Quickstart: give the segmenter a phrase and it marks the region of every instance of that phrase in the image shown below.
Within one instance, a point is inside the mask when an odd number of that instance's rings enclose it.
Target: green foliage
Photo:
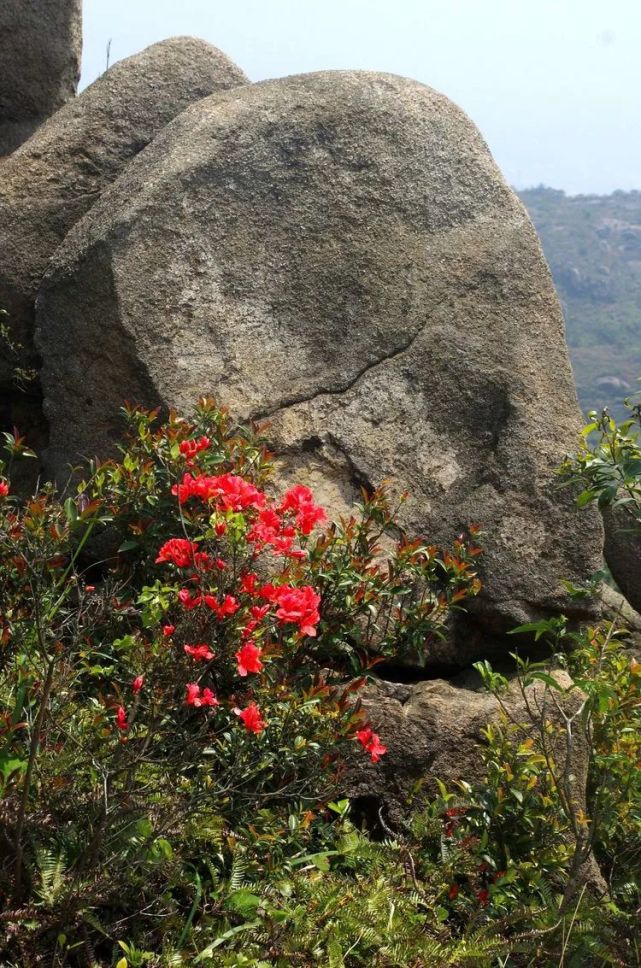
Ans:
[[[641,530],[641,438],[640,433],[641,405],[628,402],[629,418],[619,424],[604,410],[599,416],[593,411],[589,416],[589,423],[583,428],[581,446],[577,454],[566,459],[560,469],[561,474],[571,483],[582,488],[576,500],[579,508],[596,501],[600,508],[608,507],[621,508],[629,519],[629,527],[634,530]]]
[[[0,309],[0,350],[5,358],[9,361],[12,368],[11,374],[13,382],[18,390],[25,390],[37,380],[37,371],[26,362],[26,349],[13,337],[8,323],[9,315],[6,310]]]
[[[257,905],[251,882],[268,883],[288,866],[328,868],[321,814],[338,787],[348,749],[363,746],[376,762],[386,751],[358,708],[357,695],[371,665],[390,652],[422,658],[450,610],[479,588],[473,567],[476,545],[459,538],[451,553],[405,539],[396,527],[386,494],[365,495],[362,508],[338,523],[322,528],[324,514],[306,488],[294,487],[278,498],[270,490],[270,458],[252,431],[237,427],[210,401],[201,401],[191,421],[136,410],[128,412],[129,436],[119,461],[94,466],[73,493],[59,497],[48,487],[22,505],[11,496],[10,484],[0,476],[0,772],[6,840],[0,871],[5,937],[11,957],[28,967],[45,951],[71,965],[92,959],[111,964],[120,943],[119,961],[137,965],[158,959],[159,935],[194,954],[193,935],[206,909],[236,918]],[[7,440],[11,458],[21,455],[22,442]]]
[[[641,705],[641,666],[625,653],[616,628],[573,629],[559,616],[515,630],[551,647],[547,663],[516,659],[524,722],[512,720],[505,696],[515,681],[484,662],[477,667],[501,714],[484,732],[484,780],[445,788],[392,830],[380,814],[384,842],[360,827],[348,801],[337,799],[349,755],[385,756],[385,749],[363,719],[357,692],[380,660],[391,655],[421,663],[450,613],[477,591],[475,528],[445,551],[400,535],[387,493],[366,494],[354,514],[328,525],[306,488],[273,494],[270,458],[253,432],[234,425],[211,401],[201,401],[190,421],[132,410],[121,460],[95,466],[72,494],[59,496],[48,488],[23,505],[14,499],[0,467],[0,775],[4,840],[0,853],[2,961],[8,968],[221,965],[257,968],[474,966],[480,968],[527,966],[641,965],[634,925],[641,898]],[[567,766],[578,741],[589,756],[588,805],[577,800]],[[596,899],[586,887],[583,867],[596,855],[609,883],[609,897]],[[24,442],[9,439],[10,459],[19,458]],[[629,460],[631,451],[617,441],[617,461]]]

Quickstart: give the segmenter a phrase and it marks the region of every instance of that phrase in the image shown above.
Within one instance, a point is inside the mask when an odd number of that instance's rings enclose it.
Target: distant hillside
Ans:
[[[623,415],[622,398],[641,389],[638,379],[641,375],[641,192],[616,192],[608,196],[566,196],[563,191],[541,187],[519,192],[539,233],[565,313],[567,336],[582,410],[608,406],[617,418]]]

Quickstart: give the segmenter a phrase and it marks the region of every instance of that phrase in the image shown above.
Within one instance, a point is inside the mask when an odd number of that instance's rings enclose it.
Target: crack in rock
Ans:
[[[449,292],[433,306],[428,316],[419,328],[399,347],[378,359],[368,363],[359,370],[352,379],[337,387],[321,387],[310,396],[302,395],[294,395],[269,408],[257,414],[252,414],[250,420],[259,421],[268,418],[281,411],[300,404],[310,403],[322,396],[333,395],[340,395],[353,389],[366,374],[377,367],[402,355],[410,349],[423,333],[437,311],[448,301],[457,298]]]

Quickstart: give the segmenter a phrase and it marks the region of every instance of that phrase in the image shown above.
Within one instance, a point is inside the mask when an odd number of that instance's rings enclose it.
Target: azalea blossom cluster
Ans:
[[[379,735],[372,730],[371,726],[367,725],[356,732],[356,737],[362,746],[370,755],[371,761],[375,763],[379,762],[381,756],[387,752],[387,747],[381,743]]]
[[[163,541],[154,562],[175,569],[177,582],[173,620],[162,626],[162,635],[172,648],[178,629],[179,648],[198,672],[185,686],[185,706],[214,713],[221,704],[214,688],[201,683],[211,677],[212,684],[227,675],[232,654],[235,662],[233,671],[249,700],[243,709],[232,701],[230,708],[249,733],[261,734],[268,724],[247,682],[265,672],[270,657],[295,648],[306,638],[316,638],[320,619],[321,597],[314,587],[305,583],[296,563],[307,558],[306,542],[313,530],[327,519],[324,509],[315,503],[311,489],[297,483],[276,500],[238,474],[227,472],[215,476],[199,470],[197,465],[210,446],[210,437],[204,436],[180,442],[179,451],[189,468],[171,490],[177,499],[185,529],[184,535]],[[370,727],[358,731],[355,737],[376,763],[387,750]],[[131,727],[124,707],[117,708],[116,724],[123,733]],[[259,577],[258,557],[267,554],[269,580]],[[145,685],[145,677],[139,674],[132,684],[132,692],[137,696]],[[199,637],[184,641],[187,629],[200,629]],[[187,528],[196,531],[195,540],[187,535]],[[272,560],[281,559],[282,565],[275,565]]]

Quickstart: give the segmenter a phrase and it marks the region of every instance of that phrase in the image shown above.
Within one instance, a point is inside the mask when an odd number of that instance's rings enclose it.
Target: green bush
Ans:
[[[271,492],[269,455],[250,432],[232,426],[226,413],[203,400],[190,421],[136,410],[128,413],[129,436],[120,461],[95,466],[72,495],[59,497],[49,487],[22,505],[13,499],[6,479],[0,484],[1,774],[5,833],[0,878],[8,956],[21,965],[39,964],[45,956],[57,964],[112,963],[117,940],[129,944],[128,963],[137,963],[132,947],[159,950],[161,937],[187,947],[205,895],[242,869],[267,878],[291,859],[314,853],[320,814],[338,788],[348,748],[356,744],[376,762],[386,750],[363,716],[355,697],[371,664],[392,653],[420,660],[451,609],[479,588],[472,564],[477,547],[460,539],[451,553],[399,537],[383,550],[378,543],[395,516],[383,491],[365,497],[361,510],[330,526],[307,488],[297,485],[278,498]],[[23,445],[9,438],[14,455]]]
[[[252,968],[473,966],[640,965],[636,923],[641,896],[640,667],[624,650],[617,628],[571,629],[562,617],[535,624],[527,632],[550,643],[550,659],[543,664],[517,660],[518,681],[526,701],[536,686],[561,710],[554,723],[534,702],[529,723],[512,722],[506,710],[485,732],[483,782],[441,788],[439,798],[415,804],[404,827],[383,828],[383,841],[358,825],[340,791],[349,757],[367,754],[376,763],[387,751],[360,709],[358,691],[386,657],[421,665],[451,612],[477,592],[475,528],[445,551],[401,534],[387,493],[366,494],[353,514],[330,524],[306,487],[275,493],[269,454],[252,431],[234,426],[226,412],[204,399],[189,421],[136,410],[127,411],[128,434],[119,460],[90,467],[85,479],[64,496],[47,487],[27,502],[13,498],[9,479],[12,460],[29,454],[22,441],[8,437],[9,465],[0,468],[0,782],[3,788],[0,869],[2,964],[8,967],[226,965]],[[581,813],[568,790],[563,748],[580,736],[591,753],[587,813]],[[579,869],[595,855],[608,879],[609,896],[593,897]],[[505,679],[485,662],[479,669],[501,707]],[[567,690],[550,674],[560,666],[575,677]],[[578,701],[564,720],[565,691]]]
[[[596,412],[589,413],[589,422],[584,428],[581,435],[581,445],[576,455],[567,458],[559,470],[568,482],[579,486],[581,491],[577,499],[578,506],[583,507],[595,501],[600,508],[611,507],[623,509],[631,529],[641,529],[641,404],[628,401],[629,418],[618,424],[605,409],[599,416]]]

